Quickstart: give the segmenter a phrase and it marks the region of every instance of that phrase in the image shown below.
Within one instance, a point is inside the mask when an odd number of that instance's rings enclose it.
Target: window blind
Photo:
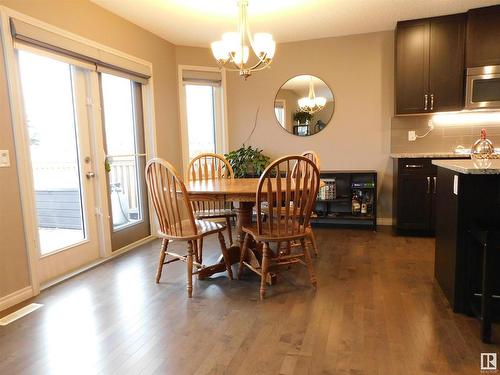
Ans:
[[[208,71],[186,70],[182,70],[182,79],[184,84],[195,84],[204,85],[221,86],[222,76],[220,72],[216,71]]]
[[[10,18],[10,26],[13,39],[21,45],[25,44],[48,50],[54,53],[93,64],[97,71],[120,75],[141,83],[146,83],[151,76],[151,70],[149,66],[129,59],[125,57],[104,50],[65,36],[25,22],[15,18]]]

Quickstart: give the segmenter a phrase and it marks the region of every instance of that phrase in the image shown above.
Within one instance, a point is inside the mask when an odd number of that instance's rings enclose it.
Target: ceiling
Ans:
[[[314,91],[316,96],[322,96],[330,100],[334,97],[329,87],[319,78],[314,76],[308,75],[300,75],[292,78],[287,81],[280,89],[290,90],[294,92],[301,97],[308,96],[310,80],[312,76],[313,82]]]
[[[497,4],[499,1],[477,0],[249,0],[249,18],[252,32],[271,32],[277,42],[286,42],[388,30],[393,30],[398,20],[411,19],[463,12],[471,8]],[[96,4],[136,24],[177,45],[208,47],[211,41],[220,39],[221,33],[235,29],[237,16],[237,0],[90,0]]]

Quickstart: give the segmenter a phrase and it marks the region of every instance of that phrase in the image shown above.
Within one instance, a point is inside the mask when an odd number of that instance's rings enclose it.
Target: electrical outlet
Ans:
[[[9,152],[8,150],[0,150],[0,167],[10,167],[10,163]]]
[[[408,131],[408,141],[416,141],[417,138],[416,133],[415,131]]]

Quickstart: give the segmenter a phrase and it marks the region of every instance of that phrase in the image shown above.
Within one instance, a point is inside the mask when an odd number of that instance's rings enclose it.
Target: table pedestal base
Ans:
[[[217,263],[203,268],[198,271],[198,277],[200,280],[205,279],[215,274],[225,272],[227,271],[223,258],[220,256]],[[229,256],[231,265],[239,263],[241,251],[239,246],[232,246],[227,249]],[[256,268],[260,268],[260,263],[255,253],[263,249],[253,248],[249,253],[251,259],[246,259],[252,266]],[[273,272],[269,272],[267,278],[267,282],[270,286],[276,284],[277,279],[277,275]]]

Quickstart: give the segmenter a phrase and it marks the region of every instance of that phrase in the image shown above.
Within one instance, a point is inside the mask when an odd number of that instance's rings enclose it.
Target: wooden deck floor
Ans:
[[[259,281],[248,272],[242,281],[230,281],[224,276],[194,283],[194,299],[187,299],[185,288],[185,265],[178,262],[165,267],[161,284],[155,285],[154,280],[159,244],[154,242],[45,291],[31,301],[45,304],[42,308],[0,330],[0,374],[326,374],[440,374],[479,374],[480,352],[500,352],[498,345],[482,345],[479,339],[479,323],[474,319],[452,313],[433,277],[434,240],[427,238],[394,237],[387,228],[378,232],[341,229],[316,229],[321,252],[315,263],[319,287],[315,293],[309,286],[305,269],[299,266],[281,275],[278,284],[268,289],[267,300],[258,302]],[[206,253],[214,258],[219,254],[216,237],[206,242]],[[492,338],[500,343],[500,334]]]

